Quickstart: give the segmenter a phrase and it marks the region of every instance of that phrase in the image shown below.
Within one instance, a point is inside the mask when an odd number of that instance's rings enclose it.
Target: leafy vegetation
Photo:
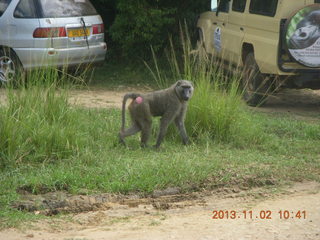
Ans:
[[[156,51],[160,52],[169,45],[168,36],[173,36],[175,41],[180,38],[176,34],[179,30],[179,22],[186,21],[190,29],[194,29],[197,18],[201,12],[209,10],[210,1],[206,0],[196,1],[189,0],[185,1],[180,0],[176,1],[172,1],[164,0],[160,1],[144,0],[138,0],[129,2],[125,0],[92,0],[92,2],[104,20],[107,32],[106,36],[108,44],[110,44],[111,60],[120,56],[124,57],[129,61],[136,60],[138,55],[141,58],[150,55],[149,47],[153,46]]]

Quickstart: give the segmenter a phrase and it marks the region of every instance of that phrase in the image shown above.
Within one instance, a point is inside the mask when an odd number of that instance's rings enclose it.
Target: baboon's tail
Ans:
[[[129,98],[134,99],[141,95],[140,94],[132,93],[128,93],[123,97],[122,108],[122,120],[121,131],[124,131],[125,127],[125,117],[126,103]]]

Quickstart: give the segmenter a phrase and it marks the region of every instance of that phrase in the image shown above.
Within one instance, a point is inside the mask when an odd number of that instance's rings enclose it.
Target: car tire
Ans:
[[[13,51],[7,48],[3,48],[1,49],[0,50],[0,85],[11,85],[11,84],[15,85],[18,81],[22,79],[23,71],[23,69],[19,59]]]
[[[256,62],[254,57],[254,53],[250,52],[252,53],[247,54],[246,58],[245,59],[243,75],[242,79],[243,97],[247,104],[251,106],[261,106],[265,101],[267,97],[268,93],[270,89],[270,84],[267,77],[263,74],[260,72],[259,67]]]

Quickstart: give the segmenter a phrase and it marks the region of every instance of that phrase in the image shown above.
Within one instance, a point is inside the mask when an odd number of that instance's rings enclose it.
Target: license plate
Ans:
[[[80,37],[89,36],[90,34],[90,32],[88,28],[86,29],[86,33],[83,28],[78,28],[76,29],[69,29],[68,32],[68,37],[72,38],[75,37]]]

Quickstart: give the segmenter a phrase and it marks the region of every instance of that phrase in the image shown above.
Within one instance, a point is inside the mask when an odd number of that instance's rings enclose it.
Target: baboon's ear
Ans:
[[[180,86],[182,84],[182,80],[178,80],[180,81],[177,81],[176,86]]]

